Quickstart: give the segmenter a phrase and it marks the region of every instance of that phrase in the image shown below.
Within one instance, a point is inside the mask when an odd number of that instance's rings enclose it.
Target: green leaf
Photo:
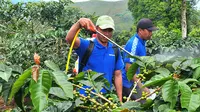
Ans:
[[[146,64],[144,65],[148,65],[155,66],[155,58],[151,56],[142,56],[141,58],[143,62],[144,63]]]
[[[55,71],[60,71],[60,68],[57,66],[59,65],[57,65],[53,62],[49,60],[47,60],[44,62],[46,66]]]
[[[163,104],[158,107],[159,112],[165,112],[165,110],[169,110],[170,109],[168,104]]]
[[[200,76],[200,67],[197,67],[194,72],[193,74],[193,78],[198,79]]]
[[[73,89],[72,82],[71,84],[68,80],[67,82],[68,77],[65,75],[67,74],[65,74],[61,71],[55,71],[54,70],[53,75],[57,84],[62,88],[65,93],[66,96],[70,98],[73,98]]]
[[[105,86],[110,87],[110,84],[106,78],[104,78],[104,74],[102,73],[96,73],[95,71],[95,75],[94,73],[91,79],[92,80],[96,83],[103,83],[103,85],[102,86],[107,85]],[[98,84],[94,84],[97,85],[98,87]],[[99,87],[100,87],[100,86],[99,85]],[[103,87],[101,87],[101,88],[102,88]]]
[[[136,65],[139,65],[141,67],[145,67],[145,63],[141,61],[136,60],[138,61],[134,62],[138,64]]]
[[[103,74],[101,73],[95,73],[97,74],[93,75],[91,79],[94,80],[98,78],[99,77],[103,76]]]
[[[69,111],[70,112],[70,107],[72,107],[72,102],[70,101],[62,101],[64,102],[59,102],[55,104],[57,108],[58,108],[60,112],[65,112]]]
[[[173,78],[171,77],[173,76],[167,76],[160,74],[161,75],[156,75],[152,77],[149,81],[146,81],[144,85],[143,86],[143,87],[152,86],[161,86],[162,85],[167,81]]]
[[[200,94],[194,94],[194,92],[191,96],[190,103],[189,102],[189,107],[188,111],[191,112],[196,112],[196,110],[199,106],[200,108]]]
[[[11,92],[12,85],[13,85],[16,79],[11,77],[8,81],[8,82],[3,83],[2,91],[1,95],[2,95],[4,99],[4,103],[7,104],[7,100],[10,100],[8,99]]]
[[[132,80],[132,79],[136,72],[138,68],[139,67],[137,63],[132,63],[132,64],[129,68],[126,75],[127,75],[127,78],[129,81]]]
[[[115,109],[111,111],[113,112],[130,112],[128,111],[130,110],[126,109],[120,107],[119,108],[115,108]]]
[[[78,106],[83,103],[85,103],[79,98],[78,97],[75,101],[75,105]]]
[[[10,66],[12,67],[12,72],[15,72],[19,74],[22,74],[23,70],[19,65],[14,65]]]
[[[3,86],[0,82],[0,94],[2,91],[2,86]]]
[[[142,109],[147,109],[151,106],[153,106],[151,105],[155,102],[151,99],[148,99],[144,102],[146,103],[144,103],[140,106],[144,108]]]
[[[68,100],[66,99],[68,99],[65,94],[63,90],[61,88],[57,87],[51,87],[49,93],[50,94],[52,94],[60,98]]]
[[[9,79],[12,73],[12,68],[10,68],[10,67],[3,64],[0,64],[0,70],[1,68],[0,74],[0,78],[1,78],[7,82],[8,82]]]
[[[183,70],[187,69],[188,66],[192,66],[191,65],[192,60],[186,60],[183,62],[182,62],[181,66],[182,64],[181,69],[185,69]]]
[[[185,83],[181,82],[178,82],[179,87],[180,89],[181,95],[180,100],[181,98],[181,107],[183,108],[187,108],[188,110],[189,105],[192,92],[192,91],[189,86]]]
[[[49,106],[44,110],[41,112],[71,112],[72,110],[71,106],[72,107],[73,106],[71,101],[61,101],[63,102],[59,101],[61,102],[55,102],[54,100],[54,104],[50,106]]]
[[[169,102],[170,102],[170,108],[174,108],[175,105],[177,100],[179,89],[178,82],[175,80],[170,80],[168,81],[163,85],[162,90],[162,96],[164,100],[164,101]]]
[[[83,84],[84,85],[92,87],[94,85],[88,80],[79,80],[81,81],[77,81]]]
[[[95,84],[95,88],[94,88],[96,92],[100,92],[100,90],[102,90],[104,86],[104,83],[102,82],[96,82]]]
[[[118,97],[115,93],[111,94],[110,92],[109,96],[106,96],[112,98],[113,100],[111,101],[115,102],[119,102],[119,98]]]
[[[48,104],[47,99],[48,101],[48,96],[50,88],[52,84],[52,77],[48,71],[46,70],[41,70],[39,74],[39,77],[37,82],[35,82],[32,78],[31,83],[29,90],[31,94],[32,104],[33,102],[34,108],[35,108],[37,112],[41,112],[46,106]]]
[[[178,68],[176,67],[179,67],[182,62],[183,61],[177,61],[172,64],[172,65],[175,70]]]
[[[197,69],[195,68],[200,67],[200,63],[196,64],[193,64],[189,66],[193,69]]]
[[[186,84],[190,82],[198,82],[198,80],[190,78],[188,78],[182,81],[180,81]]]
[[[199,57],[197,58],[193,58],[192,61],[193,64],[199,64],[200,62],[200,58]]]
[[[139,102],[129,101],[127,102],[126,102],[120,107],[123,108],[132,109],[136,109],[140,108],[141,104]]]
[[[164,76],[169,76],[170,72],[168,69],[164,68],[159,68],[154,71],[161,74]]]
[[[86,72],[80,72],[79,74],[74,77],[74,81],[76,82],[80,80],[84,79],[85,73]]]
[[[4,72],[6,68],[6,65],[2,63],[0,63],[0,71]]]
[[[31,74],[32,69],[30,68],[26,70],[25,70],[23,74],[21,75],[20,76],[15,82],[12,87],[9,97],[9,100],[13,100],[12,99],[16,92],[17,94],[18,91],[24,84],[27,79],[28,78],[32,75]]]
[[[174,110],[170,109],[168,104],[163,104],[158,107],[159,112],[177,112]]]
[[[200,94],[200,88],[198,88],[194,90],[193,93],[196,94]]]
[[[9,79],[11,75],[12,71],[11,67],[10,69],[6,69],[8,70],[4,72],[0,72],[0,77],[7,82],[8,82]]]

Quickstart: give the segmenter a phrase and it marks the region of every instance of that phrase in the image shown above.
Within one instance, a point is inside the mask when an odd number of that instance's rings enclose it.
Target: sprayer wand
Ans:
[[[133,55],[122,47],[109,38],[100,32],[96,30],[94,30],[105,38],[109,40],[110,42],[114,44],[118,47],[124,51],[128,54],[136,59],[139,59],[140,60],[138,57]]]

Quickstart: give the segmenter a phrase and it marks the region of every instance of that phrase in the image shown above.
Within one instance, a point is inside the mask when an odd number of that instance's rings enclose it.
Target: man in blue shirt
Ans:
[[[101,73],[104,73],[104,77],[107,79],[110,84],[110,89],[112,85],[112,79],[114,76],[114,83],[119,100],[122,101],[122,79],[121,68],[122,70],[124,65],[120,52],[118,52],[118,58],[116,62],[115,59],[115,54],[113,48],[113,44],[110,42],[104,37],[100,34],[98,33],[97,32],[96,37],[93,41],[94,43],[94,47],[92,52],[86,64],[87,65],[83,67],[83,71],[90,70]],[[88,30],[95,29],[103,34],[109,38],[112,38],[113,30],[115,30],[114,26],[114,22],[112,18],[110,16],[104,15],[99,17],[96,23],[96,28],[95,26],[90,19],[86,18],[80,18],[70,29],[66,37],[66,41],[70,44],[71,44],[74,38],[76,33],[80,28],[84,28]],[[79,60],[82,60],[84,54],[89,45],[90,41],[82,38],[76,38],[74,46],[79,57]]]
[[[137,33],[129,39],[124,48],[132,54],[138,56],[146,56],[146,48],[145,46],[146,40],[150,40],[152,35],[152,31],[158,30],[157,29],[153,24],[151,20],[146,18],[144,18],[140,20],[137,25]],[[134,85],[134,81],[135,83],[138,79],[136,77],[139,72],[139,69],[134,76],[131,81],[128,80],[126,74],[126,73],[128,69],[135,60],[135,59],[127,57],[128,54],[124,52],[124,60],[125,66],[123,70],[122,71],[123,89],[123,96],[124,96],[128,97]],[[138,91],[139,90],[138,93],[137,95],[133,94],[131,97],[132,100],[134,100],[140,97],[141,97],[141,91],[139,89],[141,89],[142,88],[142,84],[139,80],[137,88]],[[149,93],[149,89],[147,88],[145,88],[142,90]]]

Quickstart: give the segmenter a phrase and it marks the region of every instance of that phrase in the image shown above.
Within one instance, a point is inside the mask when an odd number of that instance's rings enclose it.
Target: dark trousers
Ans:
[[[135,100],[141,98],[142,96],[142,91],[137,85],[136,88],[137,93],[133,93],[130,98],[131,100]],[[131,91],[134,86],[134,85],[130,88],[123,87],[122,95],[128,97],[131,92]],[[146,101],[144,100],[139,101],[142,103],[143,103]]]

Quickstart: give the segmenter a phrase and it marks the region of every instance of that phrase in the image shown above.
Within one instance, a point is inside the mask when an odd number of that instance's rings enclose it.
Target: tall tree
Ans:
[[[181,20],[184,20],[184,37],[188,36],[187,35],[187,26],[186,21],[188,21],[185,16],[189,17],[192,13],[193,7],[196,3],[196,0],[188,0],[190,1],[182,0],[129,0],[128,4],[128,8],[132,13],[132,15],[136,23],[139,19],[144,18],[148,18],[152,19],[154,23],[160,26],[165,26],[163,27],[170,29],[168,30],[177,29],[181,31],[182,26],[181,26],[183,21]],[[186,11],[188,12],[190,13],[186,13]],[[184,16],[185,18],[183,18]],[[181,9],[183,10],[180,10]]]
[[[182,8],[181,19],[182,33],[182,39],[186,38],[187,36],[187,24],[186,11],[187,7],[186,4],[186,0],[182,0]]]

